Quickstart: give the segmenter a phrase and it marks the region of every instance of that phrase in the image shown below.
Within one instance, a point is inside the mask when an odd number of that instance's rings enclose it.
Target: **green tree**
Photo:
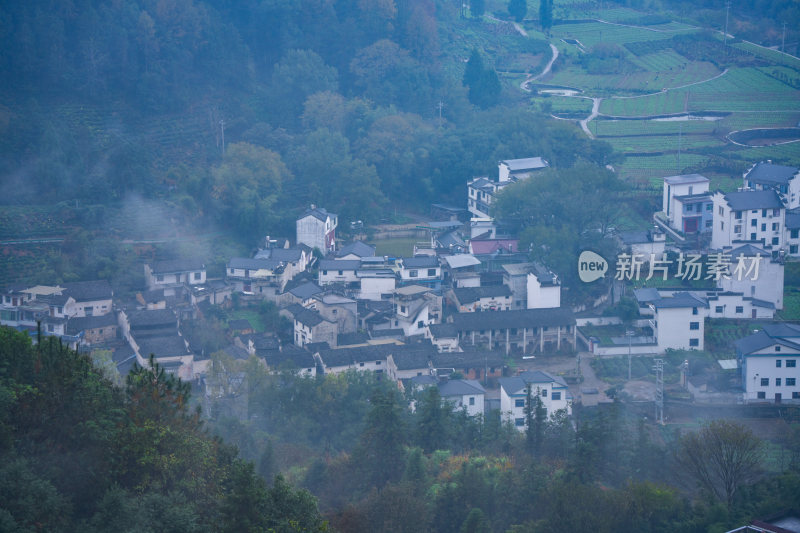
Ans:
[[[325,91],[338,92],[338,71],[327,64],[315,51],[295,49],[288,51],[284,57],[274,66],[269,91],[269,107],[275,119],[274,124],[286,127],[294,130],[303,110],[303,104],[310,95]]]
[[[485,109],[495,106],[499,101],[502,88],[499,79],[495,70],[491,68],[483,69],[482,74],[476,83],[470,85],[468,94],[470,102],[479,107]]]
[[[354,456],[354,460],[362,464],[365,470],[365,477],[372,486],[380,488],[387,483],[396,481],[400,478],[405,463],[404,456],[405,430],[396,393],[390,390],[384,391],[377,390],[370,399],[371,408],[367,416],[365,428],[362,434],[358,448]]]
[[[459,533],[490,533],[491,530],[487,519],[483,512],[480,508],[472,508],[461,526]]]
[[[443,406],[441,397],[437,387],[431,386],[423,391],[417,405],[417,441],[426,453],[444,448],[448,440],[447,432],[448,428],[447,422],[449,406]]]
[[[478,18],[483,16],[485,12],[485,0],[470,0],[470,12],[472,17]]]
[[[764,456],[764,443],[748,428],[736,422],[725,420],[714,420],[705,425],[700,431],[684,435],[675,449],[674,457],[678,465],[704,489],[731,508],[735,496],[742,485],[751,481],[759,474]]]
[[[276,202],[281,194],[282,188],[291,182],[292,175],[283,163],[279,154],[264,148],[245,143],[235,143],[228,146],[222,163],[212,170],[213,180],[213,188],[212,195],[218,205],[218,216],[221,223],[232,224],[236,231],[248,234],[264,235],[275,221]]]
[[[540,455],[547,422],[547,412],[540,397],[539,393],[533,394],[531,385],[526,386],[526,399],[524,411],[526,422],[526,440],[529,452]]]
[[[525,17],[527,13],[527,0],[509,0],[507,7],[509,14],[518,22],[522,22]]]
[[[552,26],[553,20],[553,0],[540,0],[539,13],[540,25],[544,33],[548,33]]]
[[[485,68],[482,57],[477,48],[473,48],[467,62],[464,75],[462,79],[462,84],[465,86],[471,86],[479,82]]]

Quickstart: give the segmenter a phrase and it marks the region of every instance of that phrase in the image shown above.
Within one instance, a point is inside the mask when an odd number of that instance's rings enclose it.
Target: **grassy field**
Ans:
[[[590,123],[590,130],[594,134],[601,137],[625,137],[637,135],[676,135],[680,132],[685,135],[696,134],[712,134],[718,127],[719,121],[707,121],[701,120],[679,121],[631,120],[595,120]]]
[[[392,239],[376,240],[369,243],[376,246],[376,255],[386,255],[394,257],[410,256],[413,255],[414,244],[420,241],[422,239],[412,238],[403,238],[399,239]]]
[[[229,321],[242,319],[247,320],[254,329],[258,332],[265,332],[265,326],[258,312],[254,310],[244,309],[231,311],[229,315]]]
[[[679,147],[683,150],[712,146],[718,146],[724,144],[719,140],[711,136],[698,134],[692,135],[679,135],[661,136],[651,136],[605,137],[601,139],[612,145],[615,151],[622,153],[662,153],[665,151],[677,151]]]

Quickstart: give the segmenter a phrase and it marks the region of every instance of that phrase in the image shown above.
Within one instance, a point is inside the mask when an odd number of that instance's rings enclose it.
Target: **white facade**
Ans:
[[[759,241],[764,245],[769,245],[776,249],[783,246],[785,211],[775,191],[743,191],[725,194],[717,191],[713,196],[713,225],[711,247],[717,249],[736,246],[737,241],[747,241],[752,242]],[[731,204],[732,196],[736,196],[736,203]]]
[[[800,403],[800,331],[800,327],[790,324],[776,324],[767,326],[761,331],[737,341],[737,354],[741,368],[742,385],[745,391],[744,398],[746,402]]]
[[[683,222],[684,207],[680,197],[708,193],[710,180],[702,175],[696,174],[690,175],[669,176],[664,178],[662,197],[662,210],[666,216],[670,227],[679,231],[684,231]]]
[[[296,236],[297,244],[303,244],[308,246],[313,249],[318,249],[324,253],[328,253],[335,250],[335,230],[338,224],[338,216],[323,209],[312,205],[296,222]]]
[[[735,268],[741,255],[743,264],[749,266],[752,261],[758,261],[758,272],[740,276],[732,275],[729,279],[721,278],[716,285],[726,291],[742,293],[746,297],[754,298],[772,303],[777,310],[783,309],[784,277],[784,263],[778,259],[773,259],[770,252],[750,246],[736,248],[730,251],[723,251],[731,256],[731,269]],[[755,257],[761,255],[760,261]]]
[[[566,410],[566,414],[571,414],[571,399],[567,385],[563,382],[544,372],[536,371],[532,372],[526,372],[516,377],[500,379],[501,416],[504,422],[512,423],[518,431],[525,431],[525,404],[527,397],[527,387],[530,386],[532,397],[538,396],[541,400],[547,416],[551,417],[557,410]]]
[[[466,414],[472,417],[480,415],[484,416],[485,393],[484,389],[475,380],[454,380],[439,386],[440,390],[440,394],[444,402],[448,404],[456,411],[466,410]]]
[[[357,272],[361,265],[360,261],[354,260],[324,260],[320,262],[318,276],[318,284],[322,286],[332,283],[356,283],[360,281]]]
[[[206,271],[205,267],[202,263],[195,261],[188,261],[177,260],[173,261],[163,261],[155,263],[152,265],[144,264],[145,277],[148,290],[153,290],[181,284],[192,285],[197,285],[206,283]]]
[[[667,349],[704,350],[704,331],[705,303],[688,295],[684,297],[674,297],[661,299],[653,304],[654,310],[654,318],[651,324],[657,341],[657,346],[660,353],[664,353]]]
[[[396,276],[392,273],[385,275],[379,275],[366,271],[358,271],[357,276],[360,280],[360,286],[359,299],[378,301],[382,300],[382,295],[389,295],[393,293],[396,287]]]
[[[560,281],[551,279],[545,279],[543,284],[535,274],[531,272],[527,277],[527,309],[548,308],[556,308],[560,307],[560,298],[561,288]]]

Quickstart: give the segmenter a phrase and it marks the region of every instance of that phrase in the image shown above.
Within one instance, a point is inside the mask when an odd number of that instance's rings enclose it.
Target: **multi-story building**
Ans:
[[[650,323],[657,341],[659,353],[663,353],[668,349],[692,349],[703,350],[704,344],[704,320],[708,303],[704,300],[686,292],[681,292],[672,296],[659,298],[650,304],[654,314],[654,318]]]
[[[204,262],[199,259],[179,259],[177,260],[158,261],[151,264],[144,264],[144,270],[148,290],[163,289],[171,289],[183,285],[198,285],[206,282],[206,268]],[[169,295],[173,294],[171,291]]]
[[[800,370],[797,363],[800,358],[800,326],[787,323],[766,325],[758,332],[738,340],[735,344],[740,368],[745,402],[749,402],[800,403]]]
[[[769,189],[756,191],[748,189],[728,193],[716,192],[713,196],[713,226],[711,248],[718,249],[735,246],[747,242],[768,245],[776,249],[783,246],[785,211],[783,202],[775,190]]]
[[[499,170],[497,182],[486,177],[479,177],[468,182],[468,210],[474,217],[485,218],[490,217],[491,207],[497,194],[508,185],[527,178],[549,167],[549,163],[541,157],[534,157],[522,159],[504,160],[498,163]]]
[[[529,371],[513,377],[499,379],[500,386],[501,416],[504,421],[513,423],[517,430],[522,431],[526,430],[525,415],[526,404],[529,393],[531,398],[538,397],[541,401],[547,417],[552,416],[557,410],[565,410],[567,414],[571,414],[572,399],[567,386],[563,379],[542,371]]]
[[[662,209],[670,227],[678,231],[689,234],[706,232],[711,230],[712,213],[711,203],[711,195],[709,191],[710,179],[698,174],[666,176],[663,184]]]
[[[755,164],[743,175],[744,187],[755,190],[775,190],[782,198],[787,208],[791,209],[800,207],[800,168],[773,164],[769,161],[764,161]]]
[[[319,208],[312,204],[296,221],[296,239],[298,245],[302,244],[314,249],[318,249],[324,254],[335,251],[335,231],[338,224],[338,218],[336,214],[330,213],[323,208]]]

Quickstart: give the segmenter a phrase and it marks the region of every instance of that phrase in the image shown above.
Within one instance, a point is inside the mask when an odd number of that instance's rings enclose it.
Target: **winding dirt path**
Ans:
[[[588,123],[599,115],[599,109],[602,98],[592,98],[593,104],[591,113],[588,117],[584,119],[579,122],[581,127],[590,139],[594,139],[595,137],[591,132],[588,127]]]
[[[535,76],[528,76],[525,81],[522,82],[520,86],[521,89],[526,92],[531,92],[529,84],[534,81],[540,79],[548,74],[551,70],[553,65],[559,56],[559,52],[557,47],[550,42],[550,46],[552,53],[551,58],[541,73]]]

